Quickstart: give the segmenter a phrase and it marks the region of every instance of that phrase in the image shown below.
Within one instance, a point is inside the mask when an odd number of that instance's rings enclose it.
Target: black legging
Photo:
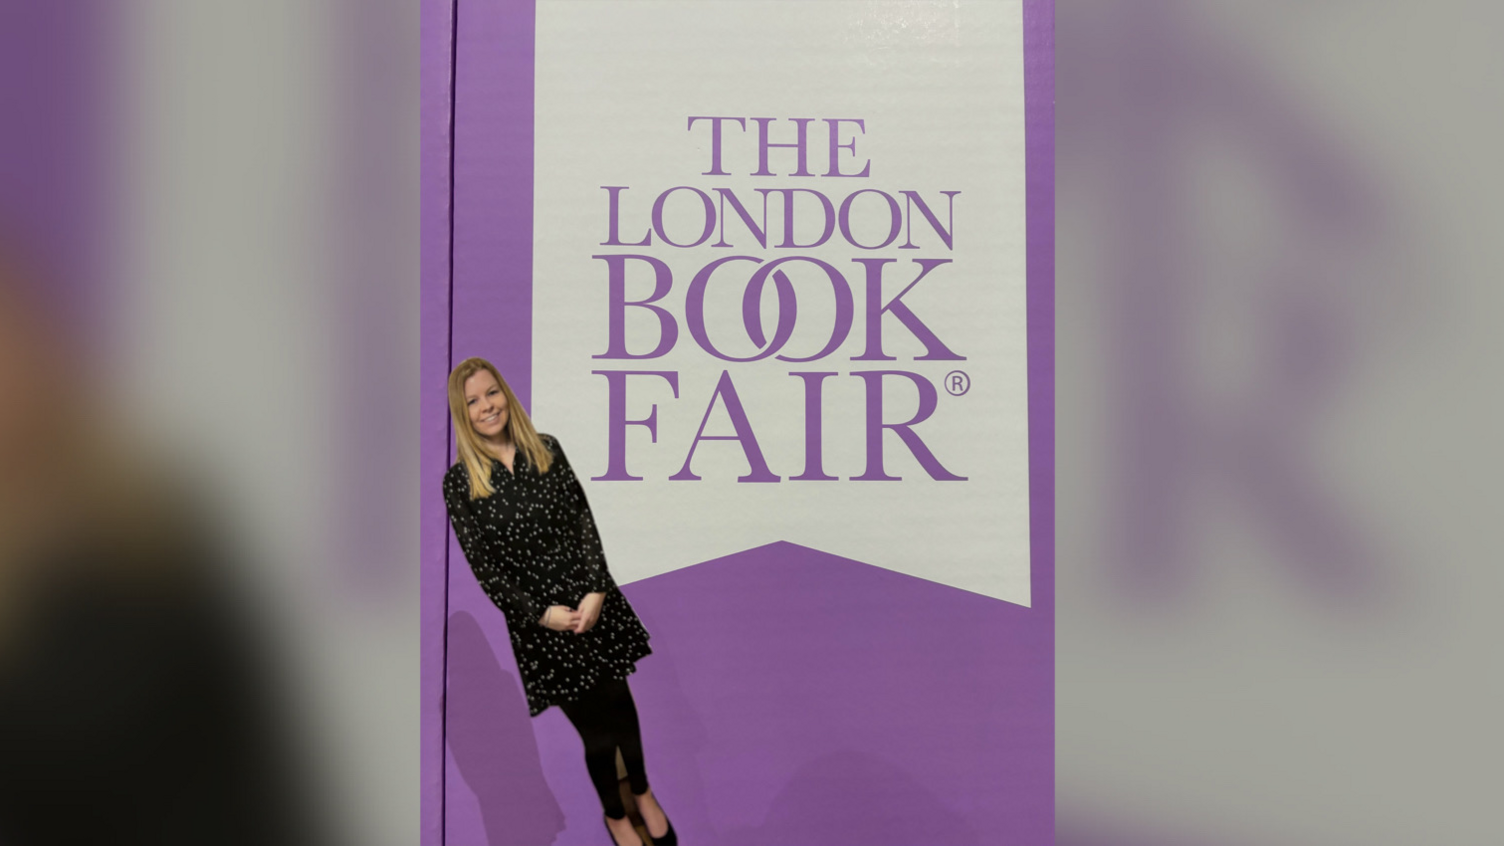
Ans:
[[[579,733],[584,744],[587,769],[601,800],[606,815],[618,820],[627,815],[619,791],[616,762],[616,749],[620,747],[632,791],[636,795],[645,794],[648,789],[638,717],[633,698],[625,678],[601,683],[574,702],[561,703],[560,707]]]

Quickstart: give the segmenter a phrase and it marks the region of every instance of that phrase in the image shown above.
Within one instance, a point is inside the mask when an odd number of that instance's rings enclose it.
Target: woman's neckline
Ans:
[[[493,461],[499,465],[511,476],[515,477],[516,473],[516,465],[521,452],[514,449],[512,467],[508,467],[506,463],[498,456],[491,454]]]

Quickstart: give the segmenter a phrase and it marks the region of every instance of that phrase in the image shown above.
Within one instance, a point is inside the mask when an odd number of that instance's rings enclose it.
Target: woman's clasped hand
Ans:
[[[592,629],[598,621],[605,596],[603,593],[586,594],[578,609],[560,605],[551,606],[540,621],[545,627],[557,631],[572,631],[580,635]]]
[[[586,595],[580,603],[578,611],[579,618],[573,631],[582,634],[593,628],[599,619],[605,597],[604,593],[594,592]]]
[[[577,610],[561,605],[556,605],[548,608],[539,622],[545,627],[557,631],[563,631],[575,628],[578,623],[580,614]]]

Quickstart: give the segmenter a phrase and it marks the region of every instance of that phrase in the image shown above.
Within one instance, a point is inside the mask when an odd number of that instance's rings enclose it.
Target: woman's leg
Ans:
[[[666,844],[677,842],[667,817],[651,791],[647,779],[637,710],[627,682],[625,679],[606,684],[605,691],[610,698],[611,706],[610,712],[615,721],[614,729],[617,742],[620,747],[632,791],[636,798],[637,809],[654,841]]]
[[[646,793],[649,788],[645,767],[643,749],[637,710],[627,680],[622,679],[609,682],[603,688],[609,700],[615,740],[620,749],[632,792],[638,795]]]
[[[578,700],[559,705],[578,732],[584,744],[587,769],[608,817],[620,819],[626,816],[618,786],[616,760],[617,739],[616,734],[617,719],[613,712],[618,704],[609,694],[614,691],[597,687]]]

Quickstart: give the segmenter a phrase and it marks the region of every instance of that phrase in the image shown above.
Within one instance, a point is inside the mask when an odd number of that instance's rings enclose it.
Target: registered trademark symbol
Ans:
[[[970,378],[968,374],[963,371],[955,370],[948,373],[944,378],[944,385],[947,392],[954,396],[960,396],[965,394],[969,391],[970,385]]]

